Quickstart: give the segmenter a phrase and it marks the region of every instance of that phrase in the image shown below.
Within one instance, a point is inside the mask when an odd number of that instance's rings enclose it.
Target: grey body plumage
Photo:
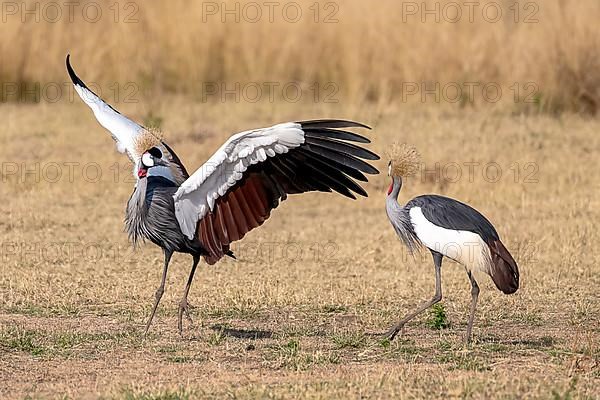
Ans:
[[[127,204],[125,222],[127,232],[131,241],[134,245],[141,241],[148,240],[169,252],[181,252],[199,256],[203,255],[204,251],[201,244],[197,239],[189,240],[182,232],[175,216],[173,196],[178,187],[174,182],[162,177],[149,176],[145,179],[139,180]]]

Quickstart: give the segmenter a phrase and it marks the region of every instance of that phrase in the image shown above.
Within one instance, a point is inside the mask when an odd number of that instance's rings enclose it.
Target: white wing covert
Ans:
[[[217,199],[224,196],[226,192],[242,179],[249,166],[257,164],[277,155],[286,153],[304,143],[304,133],[299,123],[284,123],[267,128],[248,131],[239,133],[233,136],[227,141],[197,170],[185,181],[174,195],[176,216],[183,232],[188,238],[192,239],[196,232],[197,222],[209,212],[213,211]]]

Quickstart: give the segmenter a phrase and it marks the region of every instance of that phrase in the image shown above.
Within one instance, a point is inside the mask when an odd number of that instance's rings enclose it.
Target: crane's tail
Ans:
[[[516,263],[512,256],[500,240],[496,240],[488,243],[488,246],[490,250],[491,260],[489,273],[493,281],[499,290],[506,294],[511,294],[517,291],[519,287],[519,271]]]

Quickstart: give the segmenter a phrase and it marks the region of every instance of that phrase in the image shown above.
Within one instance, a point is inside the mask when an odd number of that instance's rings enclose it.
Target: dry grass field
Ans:
[[[222,2],[77,2],[73,23],[64,14],[54,22],[50,1],[2,2],[0,47],[0,399],[98,399],[159,400],[210,398],[374,399],[473,398],[600,399],[600,255],[598,251],[600,214],[600,120],[594,115],[600,105],[600,2],[571,0],[517,3],[518,16],[511,1],[481,2],[473,21],[448,22],[448,2],[426,1],[446,12],[439,23],[405,9],[423,2],[355,1],[320,2],[316,15],[311,1],[299,1],[304,17],[293,23],[276,13],[272,24],[264,13],[259,22],[221,20]],[[68,51],[79,75],[131,119],[160,127],[189,170],[196,170],[232,133],[285,121],[330,117],[352,119],[372,125],[370,149],[382,155],[394,141],[414,144],[423,156],[420,173],[406,181],[399,201],[429,192],[459,198],[486,214],[521,267],[521,287],[515,295],[503,296],[488,278],[484,278],[471,347],[463,343],[470,300],[470,285],[462,267],[446,260],[442,266],[443,305],[415,319],[393,343],[381,339],[382,332],[434,292],[432,257],[425,252],[410,257],[385,216],[385,194],[390,179],[382,172],[365,185],[370,197],[352,201],[337,195],[315,193],[288,198],[265,224],[232,247],[238,258],[199,268],[190,295],[193,323],[185,322],[183,338],[176,331],[177,306],[191,265],[191,256],[175,255],[168,275],[167,290],[148,336],[142,335],[162,269],[162,251],[151,243],[134,250],[128,242],[123,223],[125,205],[133,188],[130,163],[70,88],[63,60]],[[235,89],[235,96],[207,95],[207,87],[246,87],[266,82],[298,85],[305,96],[296,103],[276,88],[274,99]],[[464,89],[471,83],[500,85],[504,94],[494,102],[475,91],[474,99],[441,89],[422,98],[421,93],[437,86]],[[485,20],[480,11],[488,3],[498,4],[505,14],[496,23]],[[85,4],[101,5],[103,18],[87,22],[81,13]],[[40,22],[22,12],[35,6],[41,11]],[[383,159],[375,164],[385,173],[387,160]]]
[[[352,201],[324,193],[289,198],[262,228],[250,233],[235,249],[240,259],[199,270],[192,291],[194,325],[186,324],[183,339],[176,333],[176,306],[190,266],[190,257],[175,256],[161,308],[148,337],[142,337],[143,328],[160,275],[161,251],[151,244],[132,251],[123,232],[123,210],[131,189],[128,165],[83,104],[2,105],[3,120],[9,123],[0,135],[4,158],[18,164],[18,173],[5,167],[2,178],[2,260],[0,318],[0,390],[3,398],[115,398],[139,399],[212,398],[413,398],[450,397],[473,398],[598,398],[600,381],[599,258],[594,246],[598,239],[600,173],[596,169],[600,123],[583,117],[509,116],[483,111],[474,113],[433,110],[377,112],[364,108],[347,112],[342,105],[205,105],[172,98],[157,109],[168,139],[191,168],[195,168],[233,131],[290,119],[349,115],[374,126],[372,148],[381,154],[393,140],[408,141],[421,149],[427,173],[408,181],[400,199],[431,191],[457,197],[475,205],[493,221],[521,267],[522,285],[516,295],[502,296],[487,279],[476,321],[474,343],[470,349],[463,346],[470,288],[463,268],[446,260],[443,269],[444,309],[450,327],[441,330],[431,314],[415,320],[398,340],[389,344],[378,337],[394,320],[433,292],[433,269],[428,254],[410,258],[385,219],[384,202],[387,177],[381,174],[366,185],[371,197]],[[125,105],[123,111],[137,119],[143,119],[143,110]],[[483,172],[493,162],[502,172],[501,177]],[[22,175],[25,167],[33,171],[37,162],[41,172]],[[472,177],[463,163],[475,162]],[[463,169],[461,178],[447,166]],[[72,163],[72,180],[67,173],[66,163]],[[115,176],[116,164],[123,166],[119,176]]]
[[[521,106],[552,112],[563,110],[597,112],[600,104],[600,26],[596,23],[600,5],[596,0],[518,1],[509,0],[461,2],[445,0],[409,1],[379,0],[375,7],[371,2],[359,0],[272,2],[230,0],[193,2],[186,0],[159,2],[91,0],[73,2],[71,8],[50,0],[7,1],[2,6],[2,40],[0,44],[0,63],[0,82],[16,83],[18,88],[0,87],[0,98],[5,99],[32,98],[35,84],[41,82],[42,98],[46,88],[54,95],[49,83],[63,85],[66,81],[62,59],[67,52],[73,53],[75,67],[82,64],[88,68],[87,79],[104,87],[106,92],[117,83],[135,83],[137,89],[159,97],[165,93],[182,92],[200,99],[207,92],[205,83],[251,84],[300,82],[308,87],[317,83],[325,93],[335,92],[355,102],[419,102],[422,96],[413,93],[407,83],[449,86],[447,97],[459,104],[489,104],[481,89],[490,82],[499,85],[506,95],[493,104],[510,104],[515,94]],[[472,95],[465,84],[479,83]],[[453,84],[461,85],[462,93],[457,94]],[[132,92],[122,87],[121,97]],[[326,88],[327,83],[335,85],[335,90]],[[495,98],[493,89],[487,97]]]

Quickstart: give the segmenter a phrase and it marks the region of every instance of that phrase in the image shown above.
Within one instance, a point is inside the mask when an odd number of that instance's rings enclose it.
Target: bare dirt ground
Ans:
[[[151,243],[133,251],[123,231],[124,208],[132,188],[131,169],[125,157],[115,151],[111,139],[82,104],[1,105],[0,112],[5,123],[0,131],[2,153],[0,238],[2,260],[0,278],[0,398],[43,398],[106,399],[247,398],[596,398],[600,397],[600,327],[598,225],[600,218],[600,173],[598,167],[600,122],[577,116],[519,116],[491,111],[418,110],[312,105],[267,106],[190,104],[178,99],[170,99],[151,111],[162,118],[166,138],[193,171],[233,132],[283,121],[330,116],[357,119],[373,126],[371,148],[381,154],[394,140],[414,143],[423,155],[423,173],[407,181],[399,199],[403,202],[420,193],[442,193],[470,203],[489,217],[520,265],[522,286],[516,295],[504,296],[484,279],[471,348],[462,345],[470,298],[468,281],[462,267],[445,260],[442,274],[447,328],[436,330],[430,313],[414,320],[392,344],[378,336],[402,315],[434,292],[432,260],[425,252],[412,259],[398,241],[385,216],[384,201],[388,178],[382,173],[366,185],[370,198],[351,201],[332,194],[310,194],[286,200],[263,227],[252,232],[234,248],[239,261],[225,260],[213,267],[200,269],[191,291],[194,323],[186,322],[183,338],[176,333],[176,308],[191,262],[190,256],[176,255],[169,274],[167,290],[150,334],[143,338],[143,328],[160,276],[162,253]],[[141,106],[125,105],[122,111],[141,122],[149,111]],[[385,172],[385,159],[376,165]]]

